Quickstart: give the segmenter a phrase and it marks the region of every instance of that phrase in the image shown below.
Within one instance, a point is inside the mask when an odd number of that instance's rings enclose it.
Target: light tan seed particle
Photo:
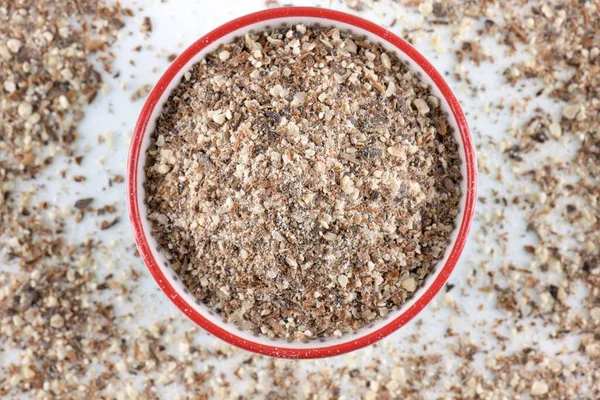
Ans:
[[[580,110],[580,105],[578,104],[570,104],[565,107],[564,107],[562,111],[562,115],[566,118],[571,120],[575,119],[577,115]]]
[[[354,186],[352,184],[348,184],[348,185],[343,187],[343,192],[348,195],[351,195],[354,191]]]
[[[390,189],[393,194],[397,193],[401,186],[401,184],[399,180],[394,178],[394,179],[391,180],[390,185]]]
[[[252,52],[256,50],[262,50],[262,45],[254,40],[250,35],[251,34],[246,34],[244,38],[245,40],[246,47]]]
[[[388,154],[392,155],[394,157],[402,159],[406,159],[406,153],[403,147],[399,145],[395,145],[397,146],[388,147],[387,150]]]
[[[62,25],[58,30],[59,36],[63,37],[61,38],[66,38],[69,36],[70,32],[70,27],[67,25]]]
[[[340,286],[344,289],[346,289],[346,285],[347,286],[349,281],[347,277],[343,274],[340,274],[337,279]]]
[[[405,144],[406,150],[408,154],[415,154],[419,149],[419,147],[410,143],[406,142],[403,144]]]
[[[58,100],[59,104],[60,107],[64,110],[68,109],[70,104],[69,103],[68,99],[63,95],[61,95]]]
[[[4,44],[0,44],[0,59],[6,60],[7,61],[11,59],[12,57],[12,55],[10,51],[6,45]]]
[[[402,383],[406,381],[406,375],[405,371],[403,367],[397,367],[393,369],[391,373],[391,377],[392,379]]]
[[[55,307],[57,304],[58,306],[58,301],[56,297],[53,296],[49,296],[46,300],[46,305],[49,307]]]
[[[344,49],[349,52],[354,54],[356,53],[358,48],[354,41],[348,38],[344,40]]]
[[[6,80],[8,81],[4,81],[3,87],[4,85],[4,90],[9,93],[12,93],[16,91],[16,84],[12,81]]]
[[[168,224],[168,220],[167,216],[161,213],[153,212],[150,216],[151,219],[156,220],[159,224],[163,225],[167,225]]]
[[[37,124],[41,119],[41,115],[39,113],[35,112],[28,118],[28,122],[33,125]]]
[[[22,327],[25,323],[24,319],[22,318],[17,314],[16,314],[12,316],[12,321],[15,327],[19,328]]]
[[[376,287],[380,285],[384,282],[384,280],[382,276],[379,272],[374,272],[372,275],[374,279],[374,282]]]
[[[291,257],[287,257],[286,259],[286,263],[291,267],[293,268],[297,268],[298,266],[298,265],[295,259]]]
[[[224,50],[219,53],[219,58],[221,61],[225,61],[229,59],[230,57],[230,52],[226,50]]]
[[[584,249],[590,253],[594,252],[596,248],[596,246],[591,240],[584,242]]]
[[[29,380],[29,379],[33,379],[36,375],[35,371],[29,366],[24,366],[22,370],[22,374],[24,379]]]
[[[334,72],[333,77],[336,83],[341,84],[345,81],[345,78],[337,73],[335,73]]]
[[[599,356],[600,354],[600,343],[590,343],[585,346],[585,353],[592,357]]]
[[[170,163],[174,164],[177,160],[172,149],[165,148],[160,150],[160,154],[163,160]]]
[[[328,225],[333,219],[331,215],[327,214],[323,214],[318,218],[319,222],[323,225]]]
[[[306,150],[305,151],[305,156],[308,158],[314,157],[316,153],[313,149],[308,149]]]
[[[226,118],[225,114],[219,111],[214,113],[213,112],[212,118],[214,122],[220,125],[223,125],[226,120]]]
[[[337,235],[331,232],[329,232],[324,235],[324,236],[326,240],[331,241],[335,241],[337,239]]]
[[[542,381],[538,380],[534,381],[531,387],[531,394],[534,396],[541,396],[547,393],[549,389],[547,383]]]
[[[418,11],[424,16],[426,16],[430,15],[433,11],[433,6],[431,2],[429,2],[425,1],[425,2],[420,3],[418,7]]]
[[[548,4],[544,4],[541,8],[541,10],[546,17],[549,18],[549,19],[554,17],[554,13],[552,9]]]
[[[10,38],[6,43],[6,44],[8,48],[11,52],[16,54],[20,49],[22,45],[22,42],[19,40],[14,38]]]
[[[119,360],[115,365],[115,369],[119,372],[125,372],[127,371],[127,367],[126,363],[122,360]]]
[[[417,109],[420,115],[425,115],[430,112],[430,108],[425,100],[418,98],[413,101],[414,105]]]
[[[385,95],[386,97],[390,97],[396,93],[396,86],[394,82],[392,81],[390,81],[385,91]]]
[[[73,79],[73,72],[68,68],[63,68],[65,69],[61,70],[61,76],[63,80],[69,80]]]
[[[292,106],[298,106],[304,104],[305,101],[307,96],[305,92],[297,92],[296,94],[295,92],[293,99],[291,103]]]
[[[561,136],[562,132],[562,130],[559,123],[555,122],[554,122],[549,126],[549,130],[551,134],[554,138],[558,138]]]
[[[42,35],[47,42],[50,43],[53,41],[54,37],[54,35],[49,31],[44,31],[42,34]]]
[[[316,194],[312,193],[307,193],[302,196],[302,200],[306,205],[310,205],[313,201],[316,196]]]
[[[274,269],[268,270],[266,274],[267,278],[272,279],[276,278],[278,274],[278,271]]]
[[[390,70],[391,68],[391,62],[388,54],[386,53],[382,53],[381,56],[382,65],[387,69]]]
[[[402,287],[406,290],[410,292],[414,292],[416,289],[416,283],[415,279],[411,277],[407,279],[402,282]]]
[[[19,115],[20,116],[25,119],[29,118],[31,116],[33,109],[31,104],[26,102],[21,102],[18,107],[17,111]]]
[[[600,322],[600,307],[595,307],[590,310],[590,317],[596,322]]]
[[[64,318],[59,314],[54,314],[50,319],[50,326],[54,328],[62,328],[64,325]]]
[[[166,164],[161,164],[158,168],[158,172],[161,174],[166,174],[170,171],[170,167]]]
[[[281,85],[277,84],[271,88],[269,92],[273,97],[277,97],[281,96],[284,91],[284,89]]]
[[[430,95],[432,96],[428,96],[427,102],[430,107],[435,109],[436,107],[437,109],[440,105],[440,101],[438,97],[434,96]]]
[[[275,230],[271,232],[271,236],[276,240],[280,242],[283,242],[285,240],[283,236],[277,231]]]
[[[22,165],[27,166],[33,165],[33,164],[35,160],[35,154],[31,152],[28,152],[24,154],[22,159],[21,161]]]
[[[316,47],[317,45],[311,42],[306,42],[302,43],[302,50],[306,51],[310,51]]]
[[[224,86],[226,84],[227,80],[223,75],[217,74],[212,78],[217,86],[220,87]]]

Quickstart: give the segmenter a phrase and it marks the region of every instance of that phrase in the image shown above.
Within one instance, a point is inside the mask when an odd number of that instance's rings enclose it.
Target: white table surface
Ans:
[[[127,298],[119,296],[113,298],[118,313],[123,316],[131,314],[132,318],[123,318],[123,324],[132,332],[173,316],[180,333],[193,328],[194,324],[183,316],[159,289],[139,258],[133,257],[134,242],[128,220],[125,198],[125,183],[108,188],[108,179],[116,174],[125,175],[125,164],[130,136],[144,100],[130,102],[130,95],[142,85],[153,84],[168,66],[166,55],[180,52],[202,35],[228,20],[264,8],[264,0],[210,1],[169,0],[163,3],[125,0],[124,5],[136,10],[136,16],[129,19],[119,39],[111,50],[117,55],[113,70],[121,73],[118,78],[102,74],[111,91],[100,95],[88,109],[80,130],[82,137],[78,144],[82,152],[87,146],[89,151],[80,167],[66,167],[59,159],[40,179],[47,179],[46,190],[36,194],[66,207],[83,197],[102,198],[102,204],[115,204],[122,222],[107,231],[98,231],[98,219],[86,218],[82,224],[67,226],[67,235],[72,241],[90,238],[102,240],[110,249],[96,256],[95,271],[102,276],[112,272],[117,276],[132,267],[142,275]],[[378,344],[348,355],[325,360],[289,361],[299,373],[319,371],[344,365],[351,366],[367,365],[374,358],[382,359],[383,369],[402,362],[401,356],[438,353],[443,355],[449,372],[432,392],[423,393],[424,398],[443,394],[444,382],[457,379],[452,372],[459,360],[450,352],[458,337],[444,338],[445,331],[451,327],[463,341],[471,341],[483,349],[475,357],[474,366],[482,369],[486,351],[493,355],[501,351],[491,335],[491,326],[497,319],[507,317],[495,307],[494,294],[470,289],[465,282],[477,270],[476,282],[486,285],[485,269],[493,270],[511,262],[517,264],[525,261],[524,253],[508,249],[521,249],[524,244],[534,243],[533,237],[526,232],[524,219],[517,210],[506,210],[507,224],[493,228],[494,234],[486,234],[482,228],[489,215],[503,211],[502,206],[490,201],[477,204],[477,213],[468,244],[449,282],[455,286],[447,296],[444,289],[423,312],[406,326]],[[442,51],[453,47],[449,34],[451,27],[437,26],[440,45],[434,49],[428,36],[413,43],[448,80],[462,104],[470,125],[475,144],[484,151],[486,165],[494,174],[479,174],[479,196],[491,199],[493,189],[512,193],[536,190],[529,187],[512,187],[510,168],[504,164],[501,152],[490,145],[506,138],[506,128],[517,122],[505,111],[490,115],[485,112],[486,104],[498,102],[501,97],[508,104],[529,92],[534,93],[540,86],[534,81],[520,93],[503,83],[502,72],[513,60],[502,57],[504,50],[496,47],[491,39],[486,43],[496,59],[496,64],[484,63],[479,68],[469,63],[466,71],[474,82],[484,84],[487,90],[472,96],[465,84],[452,79],[455,58],[452,51]],[[392,31],[401,35],[402,30],[420,26],[422,17],[414,11],[406,11],[390,1],[380,1],[359,14],[385,26],[397,17],[397,22]],[[508,323],[494,330],[511,339],[505,352],[532,345],[550,351],[557,345],[545,339],[549,328],[535,327],[517,335],[514,325]],[[198,343],[207,346],[216,346],[235,353],[225,361],[209,360],[204,363],[226,371],[248,353],[236,350],[199,330],[196,334]],[[349,11],[340,1],[310,0],[306,1],[281,1],[297,5],[316,5]],[[61,179],[57,174],[63,167],[68,169],[68,176],[84,173],[89,177],[85,183],[73,185],[71,181]],[[150,38],[144,39],[139,28],[141,16],[150,16],[153,28]],[[180,385],[158,386],[164,399],[183,391]],[[505,248],[498,247],[493,240],[501,232],[507,232],[509,239]],[[502,186],[491,176],[502,169],[507,179]],[[560,346],[576,347],[578,342],[569,337]],[[135,385],[136,378],[130,376],[122,382],[124,386]],[[140,44],[145,48],[139,53],[132,50]],[[110,139],[98,145],[99,135]],[[450,306],[454,301],[460,313],[455,313]],[[169,350],[176,354],[179,350],[175,343]],[[5,265],[0,268],[11,269],[15,266]],[[146,49],[151,43],[153,50]]]

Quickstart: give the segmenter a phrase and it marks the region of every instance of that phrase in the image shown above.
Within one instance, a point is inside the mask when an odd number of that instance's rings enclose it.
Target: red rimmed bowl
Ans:
[[[189,47],[176,59],[159,80],[144,105],[136,125],[129,151],[127,178],[129,212],[136,242],[143,261],[162,290],[177,307],[202,328],[225,341],[247,350],[271,356],[291,358],[316,358],[337,355],[358,349],[373,343],[392,333],[409,321],[425,307],[444,285],[455,266],[464,247],[473,217],[476,197],[476,159],[466,119],[458,101],[443,78],[425,58],[405,41],[381,27],[364,19],[340,12],[319,8],[297,7],[288,7],[267,10],[244,16],[223,25],[204,36]],[[422,287],[416,291],[412,299],[383,319],[354,333],[344,335],[340,338],[331,338],[306,342],[292,342],[255,335],[226,322],[193,297],[168,265],[165,258],[157,249],[157,242],[152,238],[144,199],[145,159],[155,122],[172,89],[180,82],[183,75],[189,68],[220,45],[253,30],[257,31],[269,26],[284,24],[319,24],[349,30],[366,36],[411,65],[413,69],[421,72],[421,79],[432,86],[432,92],[441,99],[441,105],[447,113],[460,149],[462,164],[462,195],[457,225],[443,259],[439,262]]]

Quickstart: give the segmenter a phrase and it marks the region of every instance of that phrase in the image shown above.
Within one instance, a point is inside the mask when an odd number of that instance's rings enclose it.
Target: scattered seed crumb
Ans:
[[[150,92],[152,88],[152,85],[148,84],[146,84],[137,89],[130,97],[131,102],[146,98]]]

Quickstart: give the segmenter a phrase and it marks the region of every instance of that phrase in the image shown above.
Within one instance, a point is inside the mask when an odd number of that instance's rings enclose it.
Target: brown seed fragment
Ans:
[[[105,230],[110,228],[117,224],[119,221],[120,220],[119,217],[116,218],[110,221],[104,220],[101,222],[100,227],[101,230]]]
[[[93,201],[93,198],[84,198],[77,200],[75,203],[75,208],[82,210],[86,209]]]
[[[143,19],[141,27],[142,34],[143,33],[147,34],[152,32],[152,24],[150,18],[147,16],[146,15]]]

